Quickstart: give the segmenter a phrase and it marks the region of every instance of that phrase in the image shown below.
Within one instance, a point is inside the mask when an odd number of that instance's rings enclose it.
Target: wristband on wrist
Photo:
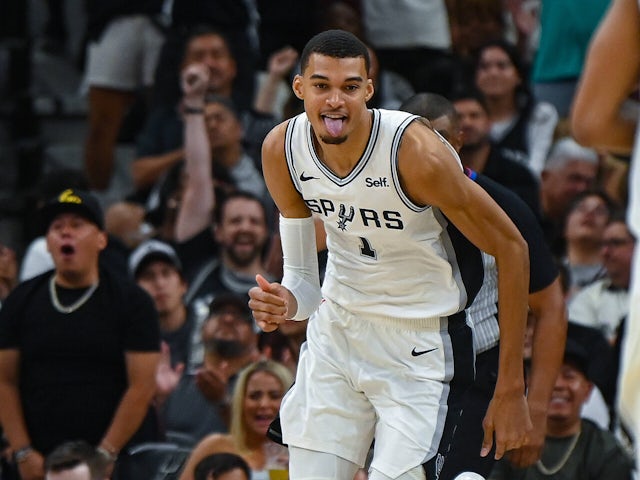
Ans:
[[[182,107],[182,113],[185,114],[203,114],[204,112],[204,107],[196,107],[190,106],[183,102]]]
[[[22,463],[27,460],[27,457],[34,451],[32,447],[28,445],[19,449],[14,452],[14,459],[16,463]]]
[[[97,453],[104,458],[109,462],[114,463],[117,459],[117,453],[109,451],[108,449],[102,446],[98,446],[96,449]]]

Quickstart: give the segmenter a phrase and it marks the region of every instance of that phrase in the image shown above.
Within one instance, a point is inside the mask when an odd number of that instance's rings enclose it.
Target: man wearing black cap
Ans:
[[[44,479],[43,457],[64,441],[82,439],[97,447],[106,458],[115,461],[120,450],[129,443],[155,438],[148,409],[155,390],[155,374],[159,356],[159,339],[157,315],[150,297],[133,283],[124,281],[98,265],[98,256],[107,244],[102,211],[96,198],[87,192],[68,189],[47,203],[42,211],[48,247],[56,268],[19,285],[6,300],[0,316],[0,420],[11,446],[22,480]]]
[[[242,368],[259,359],[257,336],[254,326],[254,321],[246,301],[243,297],[232,293],[222,293],[211,302],[208,316],[202,327],[202,340],[204,347],[204,363],[201,368],[190,369],[183,375],[177,388],[169,397],[163,406],[161,412],[167,430],[190,436],[194,444],[208,434],[215,432],[228,431],[229,400],[231,396],[236,375]]]
[[[522,469],[515,468],[509,462],[502,460],[497,463],[488,480],[537,480],[550,479],[611,480],[629,480],[633,478],[633,461],[611,433],[598,427],[595,423],[581,417],[582,407],[590,396],[593,386],[590,376],[590,353],[578,339],[572,335],[570,330],[566,345],[563,363],[557,378],[548,408],[547,419],[547,435],[541,458],[535,465]]]

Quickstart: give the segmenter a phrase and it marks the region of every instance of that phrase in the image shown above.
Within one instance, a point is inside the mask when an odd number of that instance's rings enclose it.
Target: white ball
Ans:
[[[477,473],[473,472],[463,472],[456,476],[454,480],[484,480],[486,479]]]

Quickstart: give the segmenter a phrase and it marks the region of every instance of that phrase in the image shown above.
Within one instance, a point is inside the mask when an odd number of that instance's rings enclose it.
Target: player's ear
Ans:
[[[299,75],[295,75],[295,76],[292,83],[292,88],[294,93],[298,99],[303,100],[304,98],[302,86],[302,77]]]
[[[365,101],[369,101],[372,97],[374,93],[374,88],[372,79],[369,78],[367,81],[366,90],[366,94]]]

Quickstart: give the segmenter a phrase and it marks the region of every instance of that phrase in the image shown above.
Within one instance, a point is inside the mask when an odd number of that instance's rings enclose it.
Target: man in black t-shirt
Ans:
[[[44,478],[43,457],[63,442],[70,440],[84,440],[95,446],[103,456],[113,462],[122,448],[131,443],[156,439],[149,407],[155,391],[155,375],[159,357],[159,336],[157,314],[150,298],[142,289],[98,266],[98,256],[107,244],[102,212],[96,198],[87,192],[68,189],[46,204],[42,211],[48,248],[54,260],[55,269],[18,285],[6,300],[0,313],[0,419],[13,452],[22,479],[37,480]]]

